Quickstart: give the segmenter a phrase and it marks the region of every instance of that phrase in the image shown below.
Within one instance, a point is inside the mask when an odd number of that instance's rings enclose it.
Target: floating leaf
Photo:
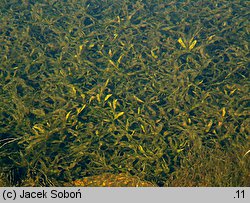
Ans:
[[[92,44],[89,45],[89,48],[92,48],[96,45],[92,43]]]
[[[153,52],[155,51],[151,50],[151,54],[153,58],[157,59],[159,57]]]
[[[197,42],[197,40],[193,40],[195,41],[192,41],[191,45],[189,47],[190,52],[195,46]]]
[[[66,114],[66,118],[65,116],[66,121],[67,121],[70,115],[71,111],[70,111]]]
[[[116,68],[118,68],[118,67],[110,58],[109,63]]]
[[[91,96],[89,100],[89,103],[91,103],[91,101],[95,99],[95,96]]]
[[[111,58],[113,55],[112,50],[110,48],[108,53]]]
[[[140,125],[143,132],[145,133],[146,132],[144,126],[142,125]]]
[[[114,111],[116,109],[117,105],[116,106],[117,102],[117,99],[113,100],[113,106],[112,104]]]
[[[140,145],[139,144],[138,149],[142,154],[145,154],[146,153],[142,146]]]
[[[36,132],[39,131],[39,133],[44,133],[45,131],[43,128],[41,124],[35,124],[32,129],[36,131]]]
[[[125,113],[123,112],[119,112],[121,113],[115,114],[114,119],[116,120],[117,119]]]
[[[216,36],[214,35],[212,35],[208,37],[207,40],[210,41]]]
[[[206,130],[204,131],[209,132],[209,130],[210,130],[213,123],[213,120],[210,120],[206,127]]]
[[[121,55],[120,56],[117,61],[117,62],[119,65],[122,59],[123,55],[123,54]]]
[[[81,108],[77,108],[77,115],[79,115],[86,106],[86,104],[84,104]]]
[[[143,101],[134,95],[134,97],[133,95],[134,99],[140,103],[144,103],[144,101]]]
[[[82,51],[83,47],[83,45],[80,45],[79,48],[79,53]]]
[[[112,95],[113,94],[109,94],[105,97],[104,101],[107,101]]]
[[[226,110],[224,106],[222,109],[222,116],[223,118],[226,114]]]
[[[185,44],[182,39],[183,38],[179,38],[178,41],[181,46],[186,49],[187,48]]]
[[[101,102],[100,94],[97,94],[96,96],[98,103],[102,103]]]

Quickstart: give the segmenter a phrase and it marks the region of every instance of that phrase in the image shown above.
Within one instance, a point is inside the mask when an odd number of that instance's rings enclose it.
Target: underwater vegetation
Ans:
[[[141,181],[138,177],[130,176],[121,173],[119,174],[105,174],[104,172],[104,174],[93,176],[88,177],[84,178],[81,180],[76,180],[71,183],[65,185],[68,186],[73,186],[80,187],[78,186],[85,187],[93,187],[91,186],[97,187],[95,186],[104,187],[156,187],[152,183],[144,181]]]
[[[250,186],[250,143],[249,48],[249,2],[244,0],[210,0],[196,1],[182,0],[178,1],[160,0],[63,0],[1,0],[0,6],[0,186],[235,186]]]

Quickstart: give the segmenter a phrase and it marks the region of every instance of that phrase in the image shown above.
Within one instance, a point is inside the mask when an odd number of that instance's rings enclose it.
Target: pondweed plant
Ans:
[[[60,1],[11,0],[0,2],[0,124],[0,186],[65,186],[70,185],[95,186],[115,186],[139,186],[249,186],[249,147],[249,46],[248,13],[246,1],[154,1],[120,1],[76,0]]]

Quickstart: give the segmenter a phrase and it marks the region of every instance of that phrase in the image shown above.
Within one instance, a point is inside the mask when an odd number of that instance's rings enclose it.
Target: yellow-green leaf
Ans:
[[[114,119],[116,120],[117,119],[125,113],[123,112],[119,112],[121,113],[115,114]]]
[[[113,94],[109,94],[105,97],[104,101],[107,101],[112,95]]]
[[[84,104],[81,108],[77,108],[77,115],[79,115],[86,106],[86,104]]]
[[[197,40],[193,40],[195,41],[192,41],[191,45],[189,47],[190,52],[195,46],[197,42]]]
[[[102,103],[101,102],[100,94],[98,94],[97,93],[96,98],[98,102],[98,103]]]
[[[117,106],[116,103],[117,105],[117,99],[113,100],[113,109],[115,110]]]
[[[183,38],[179,38],[178,41],[181,46],[186,49],[187,48],[185,44],[182,39]]]
[[[143,101],[134,95],[134,97],[133,95],[134,99],[140,103],[144,103],[144,101]]]
[[[71,111],[69,111],[66,115],[65,120],[66,118],[66,122],[67,121],[71,113]]]

